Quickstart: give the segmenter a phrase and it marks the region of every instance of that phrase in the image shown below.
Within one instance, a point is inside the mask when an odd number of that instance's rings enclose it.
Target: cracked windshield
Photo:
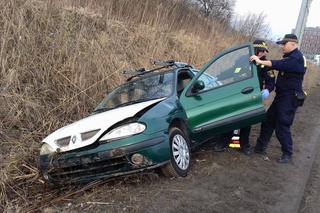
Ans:
[[[155,99],[171,96],[173,89],[174,75],[173,71],[168,73],[163,73],[136,80],[137,81],[130,82],[121,86],[116,89],[101,102],[95,110],[95,112],[102,111],[118,107]]]

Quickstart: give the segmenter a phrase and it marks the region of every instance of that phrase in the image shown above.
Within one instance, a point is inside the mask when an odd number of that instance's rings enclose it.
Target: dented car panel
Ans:
[[[93,143],[109,128],[113,125],[127,118],[133,117],[135,114],[151,105],[163,100],[163,98],[153,100],[128,106],[118,108],[97,114],[94,114],[64,127],[57,130],[44,139],[42,140],[60,152],[63,152],[81,148],[89,145]],[[83,133],[89,133],[96,130],[97,131],[94,135],[86,140],[83,140]],[[60,139],[69,139],[64,146],[59,144]]]
[[[99,141],[99,143],[93,144],[82,150],[80,149],[67,152],[63,152],[55,155],[44,155],[40,156],[40,167],[42,171],[46,171],[44,175],[51,181],[56,182],[64,181],[73,182],[85,182],[94,179],[106,178],[128,174],[158,167],[166,163],[170,160],[170,154],[168,139],[168,127],[173,119],[181,115],[177,112],[183,112],[176,107],[176,98],[172,97],[164,100],[145,113],[137,120],[142,123],[150,124],[144,133],[121,139],[112,141]],[[131,157],[135,154],[141,154],[143,157],[143,162],[139,165],[132,163]],[[156,115],[157,117],[157,122],[153,122]]]
[[[136,171],[140,171],[157,166],[165,162],[163,159],[169,160],[168,143],[165,143],[167,136],[165,133],[159,133],[157,137],[150,139],[145,135],[134,136],[129,139],[123,139],[113,143],[105,143],[87,150],[72,152],[61,153],[57,155],[46,155],[40,156],[40,167],[42,171],[45,171],[44,175],[47,176],[50,181],[57,182],[65,181],[68,182],[85,182],[94,179],[98,179],[121,175],[127,173],[131,173]],[[138,165],[131,163],[131,157],[135,154],[140,154],[144,157],[142,163]]]

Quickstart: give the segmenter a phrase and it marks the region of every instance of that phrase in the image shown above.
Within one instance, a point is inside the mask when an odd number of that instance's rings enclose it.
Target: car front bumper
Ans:
[[[128,144],[127,141],[137,136],[135,136],[117,141],[118,144],[127,144],[125,145],[110,149],[110,144],[99,144],[97,147],[86,150],[62,153],[58,153],[51,155],[44,155],[40,156],[40,168],[45,179],[51,182],[67,183],[72,182],[87,182],[93,180],[102,179],[129,174],[139,172],[148,169],[152,169],[167,163],[170,159],[168,137],[163,134],[159,136],[143,140],[139,142]],[[138,164],[133,163],[132,158],[133,154],[139,154],[143,160]]]

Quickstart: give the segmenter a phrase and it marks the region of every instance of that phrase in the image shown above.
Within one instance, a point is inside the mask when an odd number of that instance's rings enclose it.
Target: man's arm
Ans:
[[[250,58],[250,62],[256,61],[255,62],[258,64],[260,64],[268,67],[272,67],[272,62],[268,60],[260,60],[260,58],[258,56],[254,55],[253,54]]]
[[[254,61],[258,64],[260,64],[264,65],[268,67],[272,67],[275,70],[280,70],[286,72],[293,72],[302,73],[306,72],[304,70],[303,62],[304,63],[303,59],[301,60],[299,60],[295,57],[290,57],[284,58],[280,60],[276,60],[266,61],[261,60],[256,56],[254,55],[250,57],[250,62]]]

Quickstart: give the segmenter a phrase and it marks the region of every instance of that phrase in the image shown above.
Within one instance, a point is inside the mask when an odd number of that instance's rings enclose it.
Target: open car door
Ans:
[[[226,132],[260,122],[265,118],[265,109],[262,102],[259,83],[256,66],[248,61],[250,56],[254,54],[252,44],[246,44],[225,51],[213,58],[210,62],[205,65],[186,88],[182,92],[180,98],[180,102],[185,110],[188,120],[188,125],[192,133],[192,137],[197,141],[206,139],[214,135]]]

